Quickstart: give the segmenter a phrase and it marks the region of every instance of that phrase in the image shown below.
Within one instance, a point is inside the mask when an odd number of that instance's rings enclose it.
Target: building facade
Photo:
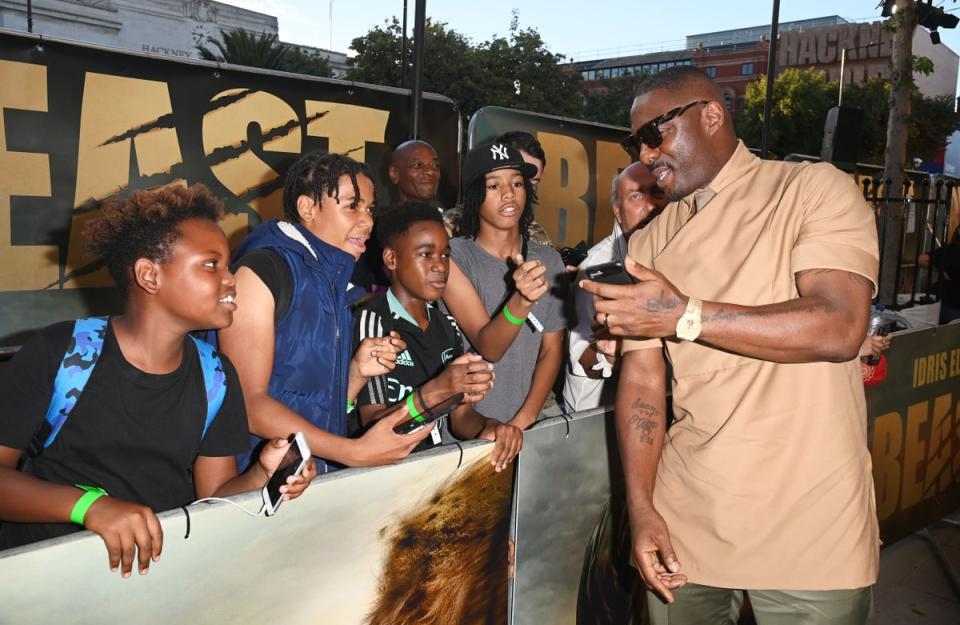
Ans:
[[[32,0],[33,32],[48,36],[181,58],[200,59],[196,46],[207,43],[210,37],[219,38],[220,31],[242,29],[259,34],[279,35],[277,17],[210,0]],[[0,28],[27,31],[27,4],[25,0],[0,0]],[[302,46],[308,52],[318,52],[329,59],[335,75],[342,75],[346,68],[346,54]]]
[[[737,112],[742,108],[747,85],[766,75],[769,52],[769,25],[686,36],[684,50],[572,63],[572,67],[582,75],[587,89],[602,89],[604,80],[634,73],[654,73],[664,68],[662,59],[669,58],[676,64],[691,64],[702,68],[715,79],[723,91],[726,104],[731,111]],[[880,21],[868,23],[851,23],[838,16],[781,23],[777,53],[777,72],[793,67],[823,70],[831,81],[841,80],[841,64],[844,84],[861,83],[869,76],[889,77],[893,35],[884,30]],[[927,96],[954,96],[956,92],[958,67],[960,60],[955,52],[943,44],[932,45],[927,31],[918,27],[913,40],[914,55],[929,57],[934,63],[934,73],[929,76],[915,75],[915,81],[921,93]]]

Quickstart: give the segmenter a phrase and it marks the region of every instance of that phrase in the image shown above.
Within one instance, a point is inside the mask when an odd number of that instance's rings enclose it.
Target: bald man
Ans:
[[[615,397],[615,378],[613,374],[617,366],[620,339],[609,335],[603,327],[595,327],[594,296],[577,287],[575,292],[576,324],[570,331],[568,345],[569,358],[565,376],[564,400],[569,413],[612,404]],[[664,194],[644,164],[638,162],[632,164],[612,179],[611,187],[611,202],[614,215],[613,232],[590,249],[574,284],[586,277],[584,270],[589,267],[612,261],[624,262],[630,236],[657,215],[667,203]]]
[[[629,240],[627,269],[638,282],[624,287],[584,281],[580,286],[597,296],[595,320],[623,339],[615,417],[629,512],[633,558],[647,586],[652,624],[728,623],[732,596],[745,589],[759,624],[861,624],[871,621],[879,555],[879,537],[867,434],[866,406],[857,354],[866,331],[879,262],[875,218],[852,179],[829,164],[761,161],[737,140],[730,115],[714,82],[698,68],[682,66],[664,70],[643,83],[631,109],[631,135],[625,140],[671,201],[661,214]],[[664,351],[672,366],[673,422],[667,432]]]
[[[393,152],[388,170],[388,177],[396,190],[397,204],[414,200],[436,205],[438,188],[441,178],[440,165],[435,149],[428,143],[421,140],[410,140],[399,145]]]

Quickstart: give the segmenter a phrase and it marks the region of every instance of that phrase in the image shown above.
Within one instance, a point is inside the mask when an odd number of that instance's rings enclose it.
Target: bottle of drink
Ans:
[[[884,306],[879,304],[872,309],[868,329],[867,336],[885,336],[889,328],[883,319],[883,314]],[[866,361],[868,365],[874,366],[878,364],[880,359],[879,356],[871,356],[867,357]]]

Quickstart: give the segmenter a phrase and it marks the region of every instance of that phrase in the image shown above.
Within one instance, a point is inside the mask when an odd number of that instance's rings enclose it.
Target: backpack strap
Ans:
[[[207,407],[206,416],[201,441],[205,438],[209,428],[216,418],[225,398],[226,392],[226,378],[221,359],[213,346],[209,343],[190,335],[190,337],[196,345],[201,364],[205,387]]]
[[[80,395],[85,387],[102,352],[107,325],[107,317],[90,317],[76,320],[70,344],[64,354],[55,378],[52,396],[45,418],[51,430],[43,443],[44,448],[49,447],[56,438],[73,409]]]

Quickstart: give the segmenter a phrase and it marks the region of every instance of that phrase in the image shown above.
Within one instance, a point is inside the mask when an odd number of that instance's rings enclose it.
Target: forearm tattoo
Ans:
[[[651,445],[654,443],[654,434],[658,426],[656,419],[660,416],[660,411],[654,406],[640,399],[636,399],[631,405],[631,415],[628,420],[629,424],[636,430],[640,441]]]

